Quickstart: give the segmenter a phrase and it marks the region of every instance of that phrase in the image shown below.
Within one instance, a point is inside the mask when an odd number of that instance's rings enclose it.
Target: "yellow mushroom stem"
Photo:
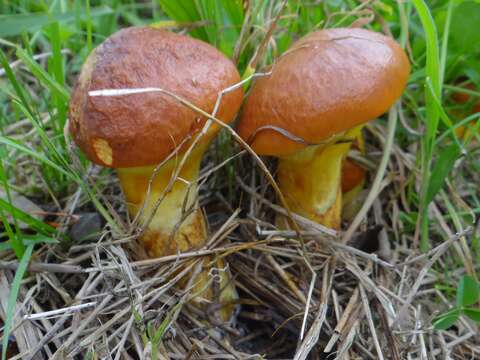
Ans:
[[[160,257],[198,249],[205,245],[207,238],[207,231],[203,213],[198,203],[197,188],[200,166],[203,155],[209,144],[211,136],[205,136],[194,149],[176,178],[170,191],[165,192],[183,156],[183,153],[169,160],[154,174],[155,167],[151,166],[117,169],[118,176],[126,199],[129,213],[132,218],[138,217],[139,225],[145,228],[140,240],[143,244],[147,254],[151,257]],[[234,307],[233,301],[238,297],[226,267],[222,260],[211,257],[205,257],[203,261],[203,270],[197,277],[192,293],[200,292],[200,302],[219,303],[221,319],[225,321],[230,318]],[[213,282],[209,272],[213,264],[219,271],[219,277]]]
[[[204,149],[195,149],[181,170],[170,191],[164,193],[171,180],[181,160],[181,155],[166,162],[154,176],[154,166],[116,169],[127,203],[128,211],[132,218],[139,216],[138,222],[141,227],[147,226],[144,230],[141,240],[147,253],[151,257],[159,257],[178,253],[201,247],[205,244],[206,236],[205,224],[201,210],[198,206],[196,192],[200,163]],[[149,194],[147,188],[152,180]],[[154,215],[152,213],[159,204]]]
[[[279,158],[277,178],[278,184],[291,211],[322,225],[334,229],[339,229],[341,224],[342,204],[341,178],[343,162],[347,155],[354,139],[359,131],[358,126],[326,144],[309,146],[291,155]],[[277,225],[282,228],[289,227],[284,216],[278,216]]]

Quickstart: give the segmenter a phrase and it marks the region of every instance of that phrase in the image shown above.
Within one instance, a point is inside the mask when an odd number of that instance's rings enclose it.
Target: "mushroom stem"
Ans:
[[[116,169],[126,199],[129,213],[132,218],[138,215],[140,226],[146,226],[140,239],[149,257],[160,257],[199,248],[206,244],[207,232],[204,216],[197,199],[197,185],[201,160],[210,140],[204,140],[199,143],[192,152],[176,178],[170,191],[164,193],[176,171],[183,154],[169,160],[154,174],[155,166]],[[230,277],[223,260],[207,257],[203,260],[204,268],[197,278],[192,293],[200,292],[200,297],[210,302],[214,301],[224,304],[220,308],[220,318],[225,321],[229,319],[234,307],[233,303],[238,297]],[[213,286],[209,284],[211,280],[209,274],[210,267],[209,262],[219,269],[219,291],[215,291]],[[151,181],[150,191],[147,189]]]
[[[172,187],[168,193],[163,194],[176,170],[181,158],[177,157],[169,160],[154,175],[154,166],[116,169],[126,199],[129,213],[132,217],[139,216],[139,225],[145,227],[141,240],[149,257],[157,257],[174,254],[203,246],[206,239],[206,231],[205,222],[201,210],[198,206],[196,180],[198,179],[200,164],[206,146],[200,144],[192,153],[180,172]],[[151,187],[149,192],[147,188],[151,180]],[[156,213],[152,214],[157,205]]]
[[[334,229],[339,229],[341,224],[342,202],[342,189],[341,185],[342,175],[342,165],[351,146],[351,142],[358,131],[358,127],[348,131],[342,138],[337,138],[329,144],[312,146],[307,147],[291,155],[280,157],[278,165],[278,183],[288,205],[292,211],[313,221]],[[285,216],[277,217],[277,225],[283,228],[287,227]]]

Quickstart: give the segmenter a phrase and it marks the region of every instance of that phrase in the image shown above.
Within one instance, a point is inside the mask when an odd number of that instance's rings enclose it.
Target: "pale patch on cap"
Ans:
[[[97,138],[93,140],[93,144],[92,145],[95,151],[96,156],[107,166],[111,166],[113,162],[113,156],[112,149],[109,144],[105,139]]]

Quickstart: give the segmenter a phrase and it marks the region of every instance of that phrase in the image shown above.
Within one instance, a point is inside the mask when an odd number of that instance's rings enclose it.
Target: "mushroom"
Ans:
[[[277,182],[291,211],[329,227],[339,229],[341,220],[341,166],[353,140],[363,125],[386,112],[402,93],[409,75],[410,67],[406,54],[395,41],[379,33],[357,28],[339,28],[312,32],[298,41],[273,64],[270,75],[257,79],[245,103],[238,127],[239,135],[243,137],[259,155],[278,156]]]
[[[167,188],[186,150],[205,124],[206,118],[167,94],[159,92],[136,93],[125,96],[91,96],[91,91],[109,89],[159,88],[174,94],[208,113],[212,112],[220,92],[241,80],[235,65],[216,49],[208,44],[189,37],[150,27],[133,27],[121,30],[108,38],[91,53],[83,66],[71,98],[69,113],[70,131],[74,140],[91,161],[102,166],[116,169],[131,217],[138,216],[140,226],[144,228],[140,239],[149,257],[159,257],[198,248],[205,244],[207,235],[204,216],[198,205],[196,189],[202,157],[209,144],[220,129],[219,125],[212,123],[207,132],[201,137],[180,171],[171,188]],[[240,88],[223,95],[216,117],[227,123],[231,121],[239,109],[244,93]]]

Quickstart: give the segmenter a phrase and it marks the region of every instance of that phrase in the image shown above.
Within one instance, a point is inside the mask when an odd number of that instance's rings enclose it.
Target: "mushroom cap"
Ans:
[[[145,166],[157,164],[163,160],[187,137],[192,135],[204,126],[206,118],[166,94],[155,92],[117,96],[88,96],[89,91],[105,89],[120,89],[153,87],[167,90],[192,103],[204,111],[211,113],[221,91],[240,81],[240,77],[234,64],[216,49],[208,44],[189,37],[150,27],[130,27],[117,32],[107,39],[92,52],[83,66],[72,95],[69,108],[70,130],[74,140],[91,161],[103,166],[116,168]],[[216,117],[229,123],[240,108],[244,92],[240,89],[224,94]]]
[[[290,154],[312,143],[321,142],[363,123],[370,121],[387,111],[401,94],[407,82],[410,70],[408,58],[401,47],[393,40],[379,33],[357,28],[338,28],[312,32],[298,41],[273,64],[271,74],[257,79],[244,105],[238,128],[239,135],[247,141],[258,154],[280,156]]]

